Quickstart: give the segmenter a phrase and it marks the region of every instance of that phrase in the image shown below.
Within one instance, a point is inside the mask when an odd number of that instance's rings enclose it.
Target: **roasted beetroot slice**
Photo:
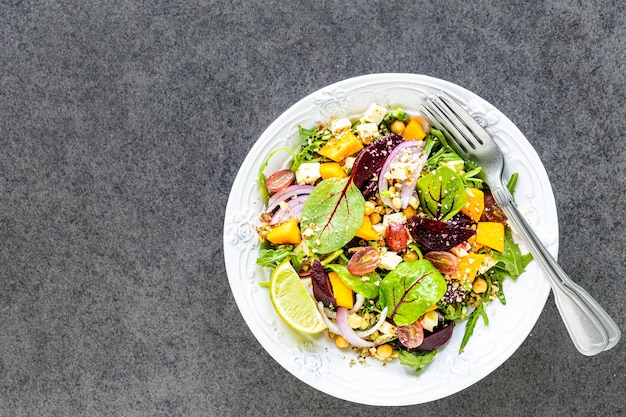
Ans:
[[[454,321],[446,321],[443,326],[435,328],[433,333],[425,332],[424,339],[422,343],[415,350],[422,351],[428,351],[436,349],[442,346],[448,342],[452,336],[454,325]]]
[[[503,211],[497,204],[493,196],[490,195],[484,198],[484,208],[481,219],[482,221],[493,222],[497,222],[501,223],[506,224],[508,220],[507,217]]]
[[[397,134],[392,134],[377,140],[363,150],[359,155],[354,163],[351,176],[353,182],[361,191],[364,184],[380,171],[386,158],[397,145],[405,140]]]
[[[328,277],[321,263],[317,258],[313,262],[311,269],[311,278],[314,298],[318,301],[320,301],[326,306],[336,306],[336,301],[333,295]]]
[[[446,251],[462,242],[466,241],[476,233],[475,230],[448,222],[443,222],[418,216],[414,216],[408,221],[407,226],[412,237],[417,243],[433,251]]]
[[[460,226],[469,226],[474,223],[471,218],[462,213],[458,213],[450,219],[449,222],[455,225]]]

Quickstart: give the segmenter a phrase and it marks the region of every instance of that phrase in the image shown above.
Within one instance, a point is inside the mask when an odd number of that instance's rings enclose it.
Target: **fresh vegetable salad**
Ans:
[[[448,145],[444,135],[419,115],[409,115],[403,108],[389,108],[373,103],[359,119],[337,118],[313,127],[298,127],[303,144],[296,149],[288,149],[290,168],[265,173],[270,158],[278,158],[280,148],[271,153],[259,172],[260,185],[267,202],[258,230],[262,245],[257,264],[273,269],[269,283],[270,296],[278,314],[293,328],[306,333],[327,332],[339,349],[356,349],[360,360],[370,357],[383,361],[397,360],[418,372],[434,359],[438,349],[448,342],[458,321],[467,320],[459,351],[465,348],[479,318],[488,324],[485,305],[495,299],[506,304],[502,282],[506,277],[517,279],[532,259],[530,254],[522,255],[509,230],[506,217],[495,203],[488,188],[480,178],[481,168],[459,157]],[[508,184],[512,193],[517,178],[514,174]]]

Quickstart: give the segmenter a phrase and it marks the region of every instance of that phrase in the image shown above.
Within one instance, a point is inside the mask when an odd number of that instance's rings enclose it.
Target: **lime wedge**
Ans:
[[[302,333],[311,334],[318,333],[327,328],[318,309],[314,300],[308,292],[297,273],[287,259],[280,264],[271,272],[269,289],[271,301],[275,309],[281,318],[292,328]]]

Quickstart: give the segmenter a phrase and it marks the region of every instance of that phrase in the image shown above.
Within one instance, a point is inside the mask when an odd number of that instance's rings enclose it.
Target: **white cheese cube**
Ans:
[[[483,274],[486,272],[497,263],[497,260],[492,257],[488,255],[486,255],[478,270],[477,274]]]
[[[352,157],[347,157],[344,159],[343,166],[344,171],[348,172],[348,171],[352,169],[356,158],[351,156]]]
[[[402,257],[396,253],[391,251],[388,251],[380,255],[379,267],[389,270],[393,270],[398,264],[402,262]]]
[[[373,225],[372,226],[377,233],[378,233],[378,235],[384,238],[386,235],[386,225],[385,225],[382,223],[378,223]]]
[[[321,177],[320,170],[320,162],[312,162],[310,163],[302,163],[295,172],[296,180],[299,184],[313,184]]]
[[[336,119],[331,122],[331,129],[332,133],[336,136],[342,132],[350,129],[352,125],[351,121],[347,118],[342,118],[340,119]]]
[[[380,338],[383,340],[387,340],[392,338],[396,336],[397,331],[396,327],[390,323],[386,321],[384,322],[383,322],[379,329]]]
[[[387,111],[385,107],[380,106],[375,103],[372,103],[365,112],[362,118],[363,121],[368,122],[375,123],[373,124],[379,125],[383,119]]]
[[[382,222],[385,228],[391,223],[407,224],[407,218],[405,214],[401,212],[397,212],[397,213],[388,214],[383,217],[383,222]]]
[[[438,319],[439,317],[437,311],[432,311],[425,313],[420,323],[423,328],[428,331],[431,332],[433,331],[434,327],[438,325]]]
[[[379,137],[378,125],[374,123],[363,123],[357,126],[357,133],[360,140],[365,144],[369,144],[375,139]]]

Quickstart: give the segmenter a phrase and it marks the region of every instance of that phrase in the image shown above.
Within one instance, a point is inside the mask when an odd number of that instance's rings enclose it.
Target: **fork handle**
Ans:
[[[513,230],[519,235],[529,251],[542,268],[550,282],[557,307],[575,346],[583,355],[592,356],[615,346],[620,338],[620,331],[616,324],[596,300],[583,289],[572,281],[551,255],[527,223],[515,204],[511,195],[506,187],[500,187],[492,191],[495,200],[505,213]]]

